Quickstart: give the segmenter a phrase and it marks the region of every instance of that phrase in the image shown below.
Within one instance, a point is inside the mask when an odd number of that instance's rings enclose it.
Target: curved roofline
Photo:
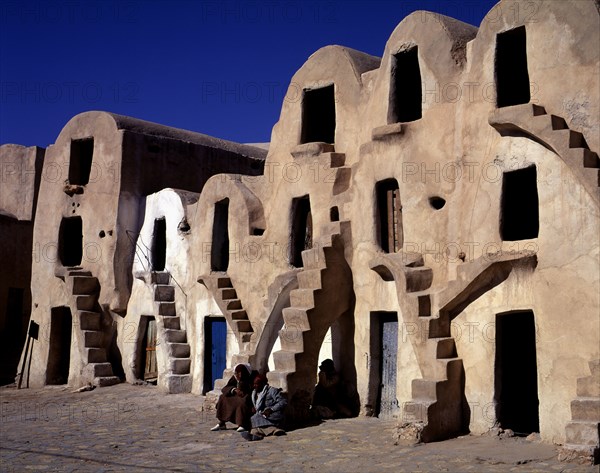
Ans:
[[[265,159],[267,154],[266,150],[256,147],[242,144],[222,139],[199,133],[167,126],[148,121],[104,111],[87,111],[79,114],[72,118],[82,117],[83,118],[87,115],[100,114],[111,117],[115,124],[117,129],[152,136],[163,137],[173,139],[207,147],[226,150],[241,155],[261,159]]]
[[[379,68],[381,63],[381,58],[347,47],[339,45],[327,45],[317,50],[310,55],[305,64],[309,62],[314,57],[318,55],[325,54],[330,50],[335,51],[335,54],[342,54],[348,61],[358,82],[362,83],[361,75],[366,72]],[[304,65],[297,71],[298,72],[303,69]]]

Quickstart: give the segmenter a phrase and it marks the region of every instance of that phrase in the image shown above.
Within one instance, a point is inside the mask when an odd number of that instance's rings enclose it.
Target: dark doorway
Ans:
[[[388,122],[391,123],[416,121],[422,117],[422,89],[420,69],[418,57],[418,47],[416,47],[400,52],[393,56],[391,70],[390,99],[390,107],[388,115]]]
[[[314,89],[305,89],[303,98],[301,143],[317,142],[334,143],[335,139],[336,118],[335,101],[335,93],[334,84],[325,87]]]
[[[48,361],[46,375],[46,384],[50,385],[67,384],[68,380],[70,363],[70,356],[72,329],[72,316],[69,307],[56,307],[51,309],[51,319],[49,345]]]
[[[89,181],[93,158],[94,142],[94,138],[85,138],[87,139],[73,140],[71,142],[69,172],[69,183],[75,185],[86,185]]]
[[[70,218],[63,218],[60,225],[59,234],[59,255],[62,265],[67,267],[78,266],[81,264],[83,252],[83,238],[82,221],[81,217],[72,217]]]
[[[229,199],[227,198],[215,203],[212,236],[211,261],[211,270],[223,272],[227,270],[229,262],[229,245],[228,222],[228,215]]]
[[[398,318],[396,312],[372,312],[371,317],[371,335],[370,389],[376,394],[373,404],[375,414],[381,418],[392,417],[399,408],[396,392],[397,370],[398,330]]]
[[[139,378],[149,382],[155,382],[158,377],[157,359],[156,355],[157,337],[157,327],[155,318],[152,316],[142,316],[140,320],[141,327],[143,334],[141,341],[141,362],[139,366],[139,371],[138,376]]]
[[[498,34],[496,39],[495,72],[497,100],[497,107],[502,107],[520,104],[524,104],[530,102],[530,87],[527,61],[526,38],[526,32],[525,25],[517,28]]]
[[[204,370],[203,393],[209,392],[213,389],[215,381],[221,377],[226,367],[226,342],[227,326],[224,318],[216,317],[204,317],[204,324],[205,343],[204,352]]]
[[[528,434],[534,432],[539,432],[539,408],[537,381],[536,340],[534,315],[532,311],[515,311],[497,314],[496,319],[495,387],[496,418],[503,429],[510,429],[519,434]]]
[[[537,187],[537,174],[535,165],[515,171],[505,172],[503,176],[500,218],[500,232],[502,240],[509,241],[537,238],[539,230],[539,203]]]
[[[10,338],[20,340],[24,334],[24,330],[26,327],[24,323],[25,316],[24,311],[24,289],[20,288],[8,287],[8,293],[6,311],[6,330]]]
[[[292,204],[292,224],[290,242],[290,262],[295,267],[303,267],[302,256],[302,251],[312,248],[312,217],[309,196],[307,195],[302,197],[293,199]]]
[[[402,205],[401,205],[398,182],[394,179],[389,179],[378,182],[376,186],[377,212],[377,228],[380,247],[386,252],[389,253],[400,251],[403,245]]]
[[[153,271],[164,271],[166,260],[166,248],[167,244],[166,231],[166,221],[164,217],[156,219],[155,218],[154,225],[151,255]]]

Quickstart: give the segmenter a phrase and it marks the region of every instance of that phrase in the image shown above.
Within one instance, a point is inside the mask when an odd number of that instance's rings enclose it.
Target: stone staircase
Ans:
[[[220,274],[212,274],[199,278],[198,282],[202,283],[210,291],[236,337],[240,348],[240,353],[233,355],[232,360],[232,368],[225,368],[222,378],[215,380],[213,393],[219,393],[233,375],[233,367],[240,363],[248,363],[252,354],[253,338],[254,330],[240,299],[239,298],[231,280],[225,273]]]
[[[350,270],[344,257],[344,233],[350,231],[350,222],[346,221],[330,222],[322,233],[324,237],[317,246],[302,252],[303,268],[297,275],[298,287],[290,292],[290,307],[283,309],[284,326],[279,333],[281,349],[273,354],[275,369],[267,374],[270,384],[287,392],[293,404],[294,396],[306,398],[314,386],[319,351],[323,340],[330,325],[342,314],[350,308],[352,297],[352,282]]]
[[[554,152],[561,157],[594,200],[596,204],[600,206],[600,160],[596,152],[591,151],[582,133],[569,129],[565,119],[556,115],[548,114],[543,106],[532,104],[525,104],[495,109],[490,115],[488,121],[501,135],[511,134],[516,132],[527,136]]]
[[[83,379],[99,387],[113,385],[119,383],[120,379],[113,374],[112,365],[108,362],[106,349],[104,343],[104,335],[102,329],[102,317],[98,303],[98,298],[100,287],[98,279],[92,276],[91,272],[85,271],[79,267],[68,268],[67,279],[69,290],[74,300],[75,316],[80,328],[83,344],[82,348],[83,370]]]
[[[577,379],[577,398],[571,402],[571,409],[572,421],[566,425],[566,441],[559,454],[559,460],[564,461],[578,461],[582,463],[596,464],[600,462],[600,360],[594,360],[589,363],[591,375]]]
[[[450,281],[446,287],[436,292],[432,292],[431,283],[433,278],[432,269],[425,266],[422,255],[415,253],[402,253],[380,255],[371,262],[370,267],[386,281],[395,280],[402,313],[405,323],[414,323],[421,328],[414,336],[413,344],[424,377],[411,381],[412,399],[404,404],[402,420],[408,426],[407,431],[415,432],[414,426],[418,425],[418,438],[413,440],[427,442],[445,439],[459,434],[465,429],[462,411],[464,396],[464,369],[462,360],[458,357],[455,341],[451,335],[451,321],[471,302],[506,279],[516,264],[531,265],[536,263],[534,253],[525,251],[490,254],[458,267],[456,279]]]
[[[170,284],[170,274],[164,271],[151,273],[151,280],[154,292],[155,311],[158,331],[163,335],[162,339],[166,341],[166,354],[168,358],[168,370],[161,385],[165,387],[169,393],[184,393],[191,392],[192,382],[192,377],[190,373],[191,362],[190,353],[190,347],[187,341],[186,331],[181,328],[180,317],[176,314],[175,295],[175,287]]]

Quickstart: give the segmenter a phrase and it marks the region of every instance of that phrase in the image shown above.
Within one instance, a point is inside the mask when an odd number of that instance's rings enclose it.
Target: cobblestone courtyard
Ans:
[[[293,472],[460,472],[464,471],[483,472],[515,471],[520,472],[594,472],[598,468],[557,462],[557,450],[551,446],[515,438],[505,439],[469,436],[452,440],[413,447],[400,447],[393,444],[394,422],[367,418],[328,421],[319,425],[292,431],[282,437],[268,438],[259,442],[248,442],[232,429],[222,432],[209,432],[210,427],[215,423],[214,412],[203,412],[202,405],[204,398],[190,394],[164,395],[153,387],[123,384],[76,394],[64,387],[17,390],[13,388],[0,388],[1,407],[0,438],[0,472],[44,471],[68,472],[165,471],[197,472],[270,471]]]

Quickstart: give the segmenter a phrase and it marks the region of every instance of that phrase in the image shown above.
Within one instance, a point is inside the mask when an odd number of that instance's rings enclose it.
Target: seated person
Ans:
[[[245,439],[250,440],[262,440],[265,436],[276,435],[284,435],[285,431],[280,428],[284,419],[284,410],[287,404],[285,397],[281,394],[281,390],[270,386],[265,375],[256,375],[253,384],[254,389],[251,396],[253,405],[251,421],[252,429],[250,433],[246,432],[242,433]]]
[[[237,432],[245,432],[250,426],[250,418],[252,406],[250,398],[252,376],[257,373],[251,370],[250,365],[244,364],[237,364],[234,369],[234,374],[223,388],[216,406],[216,416],[220,422],[211,429],[213,431],[226,430],[226,422],[231,422],[237,425]]]
[[[311,407],[317,417],[324,419],[328,419],[340,417],[351,417],[353,414],[350,408],[350,403],[346,396],[344,387],[340,380],[339,375],[335,368],[333,360],[325,359],[319,367],[318,382],[315,388]]]

